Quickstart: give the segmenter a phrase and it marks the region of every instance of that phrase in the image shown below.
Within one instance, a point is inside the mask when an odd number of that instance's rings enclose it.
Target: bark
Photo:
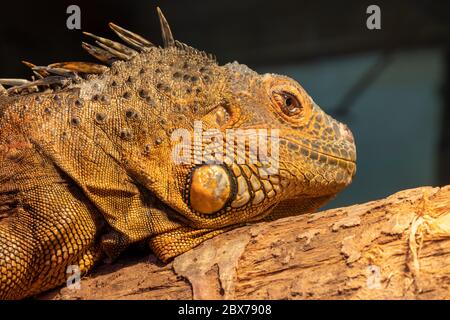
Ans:
[[[387,198],[358,205],[297,216],[246,226],[221,235],[178,257],[167,265],[160,263],[154,256],[126,257],[111,265],[98,266],[89,276],[81,279],[81,290],[60,289],[47,293],[39,298],[64,299],[326,299],[445,299],[450,297],[450,186],[440,188],[425,187],[402,191]]]

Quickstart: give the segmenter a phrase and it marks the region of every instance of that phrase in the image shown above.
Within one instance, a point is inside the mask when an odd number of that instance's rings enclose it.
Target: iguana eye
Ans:
[[[298,99],[293,95],[289,93],[285,92],[281,92],[279,93],[275,93],[275,99],[283,113],[289,116],[294,116],[300,114],[302,111],[302,105]]]

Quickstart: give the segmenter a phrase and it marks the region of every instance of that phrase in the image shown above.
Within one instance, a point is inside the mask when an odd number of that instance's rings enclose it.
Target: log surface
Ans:
[[[439,188],[425,187],[402,191],[383,199],[362,204],[245,226],[220,235],[176,258],[170,264],[162,264],[153,255],[125,257],[110,265],[101,265],[81,280],[81,287],[78,291],[65,288],[54,290],[38,297],[42,299],[443,299],[450,298],[450,186]]]

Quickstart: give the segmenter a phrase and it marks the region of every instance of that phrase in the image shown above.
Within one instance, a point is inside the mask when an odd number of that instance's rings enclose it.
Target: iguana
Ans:
[[[104,63],[66,62],[40,66],[25,62],[35,74],[31,80],[1,79],[0,84],[0,297],[5,300],[28,297],[65,283],[67,268],[75,264],[83,275],[102,259],[114,259],[132,243],[146,242],[161,261],[167,261],[220,233],[247,223],[314,211],[331,199],[352,181],[356,168],[356,154],[353,136],[347,126],[326,115],[297,82],[287,77],[273,74],[259,74],[236,62],[219,65],[213,56],[175,40],[165,18],[158,8],[164,46],[159,47],[138,35],[110,22],[110,27],[127,45],[87,33],[97,45],[83,43],[84,49]],[[214,154],[220,150],[220,140],[227,137],[212,139],[200,138],[200,144],[188,149],[191,162],[174,162],[174,147],[180,143],[174,132],[194,133],[195,121],[201,122],[203,130],[212,129],[216,133],[224,133],[232,129],[246,129],[258,136],[265,129],[278,129],[278,170],[268,173],[268,161],[240,162],[229,156],[221,163],[212,161],[195,162],[193,158],[213,145]],[[248,138],[244,143],[244,157],[250,157],[253,143]],[[237,134],[228,146],[234,146]]]

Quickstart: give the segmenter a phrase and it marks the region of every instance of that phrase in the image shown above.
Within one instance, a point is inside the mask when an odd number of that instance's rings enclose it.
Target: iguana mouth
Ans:
[[[338,156],[334,154],[327,153],[320,151],[317,149],[312,148],[305,145],[286,138],[281,139],[284,140],[288,142],[288,146],[292,149],[298,149],[299,152],[304,153],[303,155],[307,157],[312,158],[312,154],[315,153],[318,155],[317,159],[313,159],[316,160],[320,160],[320,156],[323,156],[348,163],[356,164],[356,155],[353,157],[346,157]],[[302,150],[307,150],[307,152],[306,152]],[[355,154],[354,151],[353,154]],[[295,147],[292,146],[294,145]]]

